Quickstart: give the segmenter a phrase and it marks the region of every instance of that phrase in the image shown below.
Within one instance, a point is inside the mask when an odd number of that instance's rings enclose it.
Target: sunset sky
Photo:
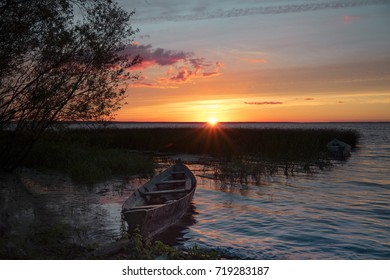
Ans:
[[[208,121],[211,117],[221,121],[237,122],[248,121],[270,122],[364,121],[390,121],[390,0],[378,0],[265,0],[217,1],[203,0],[197,1],[175,0],[118,0],[127,11],[137,10],[132,22],[133,27],[140,29],[132,46],[128,46],[125,52],[132,55],[140,54],[143,58],[143,63],[132,69],[133,73],[139,73],[140,78],[129,86],[127,104],[117,114],[116,121]]]

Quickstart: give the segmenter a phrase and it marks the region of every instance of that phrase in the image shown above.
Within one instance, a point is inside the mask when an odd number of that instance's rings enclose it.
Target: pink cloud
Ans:
[[[221,75],[220,70],[221,64],[216,63],[214,69],[209,69],[209,63],[205,63],[204,65],[201,64],[182,66],[179,69],[171,67],[166,73],[166,77],[160,78],[159,82],[164,83],[185,83],[192,82],[194,79],[212,77]]]
[[[123,51],[119,54],[128,56],[129,65],[128,69],[129,71],[145,69],[154,66],[169,67],[164,76],[156,77],[152,78],[147,81],[142,80],[134,83],[131,87],[170,87],[168,84],[186,83],[191,82],[195,79],[211,77],[221,75],[220,70],[223,66],[223,63],[217,62],[212,62],[202,57],[195,57],[194,53],[189,52],[166,50],[161,48],[153,49],[151,45],[131,44]],[[142,61],[141,63],[134,65],[130,64],[138,55]]]
[[[169,71],[168,75],[171,75],[167,78],[164,78],[160,80],[163,81],[167,82],[185,83],[191,80],[191,78],[195,76],[196,75],[194,71],[189,70],[185,67],[183,65],[177,72],[173,71]]]
[[[139,64],[131,67],[132,70],[137,69],[144,69],[153,65],[158,65],[163,66],[172,65],[178,62],[183,61],[189,60],[193,55],[193,53],[178,51],[166,50],[162,48],[153,49],[150,44],[147,45],[133,44],[126,47],[120,54],[123,55],[128,56],[129,61],[132,61],[136,56],[140,56],[143,61]]]

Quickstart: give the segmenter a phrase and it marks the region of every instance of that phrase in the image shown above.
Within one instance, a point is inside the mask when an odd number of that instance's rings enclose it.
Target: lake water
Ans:
[[[198,185],[193,201],[193,206],[182,220],[161,237],[164,241],[178,246],[191,247],[195,245],[211,249],[216,249],[229,255],[245,259],[390,259],[390,123],[363,123],[279,124],[225,124],[244,127],[321,128],[327,127],[358,130],[362,135],[359,146],[346,162],[339,163],[331,169],[310,175],[298,175],[286,178],[282,175],[264,179],[259,183],[248,183],[247,185],[225,184],[212,179],[210,167],[198,163],[195,157],[182,155],[197,177]],[[1,175],[0,182],[1,207],[14,214],[10,219],[15,230],[38,221],[62,220],[81,229],[76,242],[85,243],[96,242],[101,245],[106,244],[118,237],[125,226],[120,217],[121,205],[130,193],[146,181],[139,178],[125,183],[118,179],[91,187],[74,186],[70,180],[58,176],[41,174],[30,170],[20,170],[18,176]],[[120,124],[122,128],[141,124]],[[152,124],[165,127],[170,124]],[[26,187],[27,191],[21,190],[20,185]]]

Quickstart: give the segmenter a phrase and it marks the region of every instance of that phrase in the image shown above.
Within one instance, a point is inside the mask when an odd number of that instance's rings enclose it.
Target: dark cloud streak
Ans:
[[[280,105],[284,103],[282,102],[271,101],[268,101],[264,102],[244,102],[245,104],[250,105]]]
[[[217,10],[213,12],[207,12],[183,15],[175,15],[136,19],[139,21],[173,21],[177,22],[184,21],[193,21],[220,18],[228,18],[248,16],[259,15],[283,14],[290,13],[307,12],[328,9],[337,9],[361,6],[384,4],[389,4],[389,0],[346,0],[342,1],[329,1],[298,4],[291,4],[275,6],[243,8],[234,8],[226,10]]]

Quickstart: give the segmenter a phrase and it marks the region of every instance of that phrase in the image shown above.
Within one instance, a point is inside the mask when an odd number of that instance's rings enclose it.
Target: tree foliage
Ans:
[[[23,150],[16,153],[22,158],[34,141],[50,126],[61,121],[98,121],[110,119],[115,111],[119,109],[125,96],[125,82],[137,77],[124,70],[141,61],[140,57],[136,56],[130,61],[125,57],[120,56],[118,52],[130,43],[136,31],[128,24],[134,12],[127,13],[115,1],[107,0],[0,0],[0,132],[11,128],[13,136],[8,141],[21,141],[20,134],[26,137]],[[3,141],[0,156],[10,154],[9,145]]]

